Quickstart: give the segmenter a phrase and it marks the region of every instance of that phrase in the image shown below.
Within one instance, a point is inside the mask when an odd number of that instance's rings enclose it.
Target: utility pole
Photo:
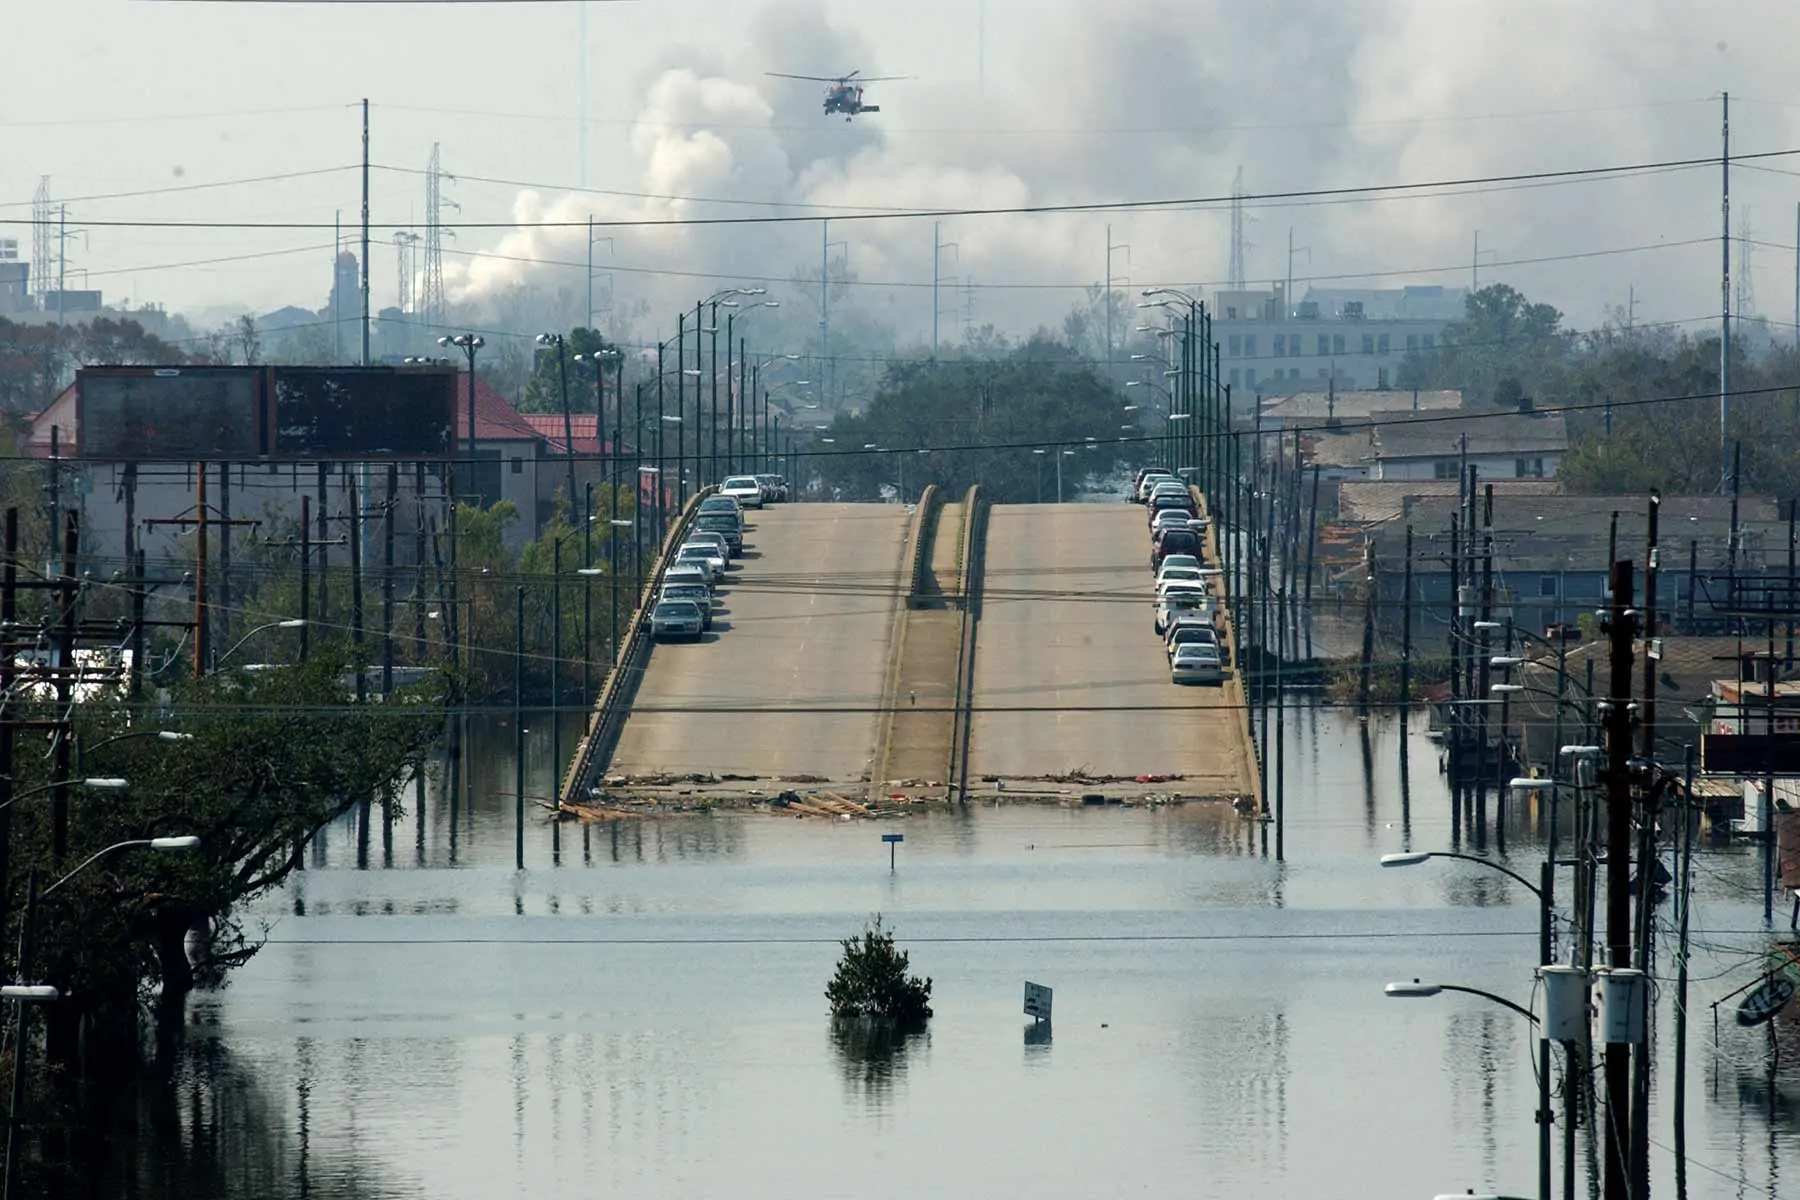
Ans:
[[[1612,563],[1608,633],[1610,648],[1610,692],[1604,717],[1607,802],[1607,930],[1609,967],[1620,969],[1632,967],[1631,879],[1632,789],[1631,785],[1632,731],[1631,702],[1634,628],[1632,563],[1627,559]],[[1631,1046],[1610,1043],[1604,1049],[1605,1119],[1601,1139],[1604,1145],[1604,1200],[1637,1200],[1629,1175]]]
[[[62,865],[68,851],[69,825],[69,781],[71,769],[71,741],[75,733],[70,716],[74,692],[75,670],[76,613],[79,592],[76,577],[76,559],[79,542],[79,511],[71,509],[64,524],[57,592],[59,612],[55,683],[57,726],[55,732],[53,778],[57,783],[52,796],[52,864]],[[15,1071],[21,1057],[15,1048]]]
[[[361,363],[364,367],[371,365],[370,269],[370,148],[369,101],[365,98],[361,101],[362,124],[361,200],[361,253],[360,276],[361,310]]]
[[[1731,292],[1730,175],[1729,93],[1724,93],[1721,98],[1722,132],[1721,174],[1721,326],[1719,408],[1721,466],[1720,487],[1721,493],[1728,487],[1731,473],[1728,446],[1728,424],[1730,401],[1730,356],[1732,296]]]

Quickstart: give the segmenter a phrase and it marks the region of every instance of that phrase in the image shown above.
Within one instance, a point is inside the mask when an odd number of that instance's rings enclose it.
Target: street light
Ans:
[[[310,623],[304,618],[293,618],[266,623],[252,629],[225,651],[214,656],[213,665],[216,669],[219,664],[257,635],[272,629],[305,629]]]
[[[0,810],[7,808],[18,801],[62,787],[75,787],[99,791],[109,791],[122,790],[129,786],[127,779],[116,777],[89,777],[85,778],[59,780],[35,786],[13,794],[7,800],[0,804]]]
[[[17,1003],[13,1039],[11,1091],[5,1148],[4,1173],[0,1194],[10,1196],[17,1178],[17,1165],[19,1161],[18,1133],[21,1127],[24,1104],[24,1016],[26,1003],[54,1002],[60,998],[61,992],[52,985],[17,984],[0,987],[0,999],[11,999]],[[200,838],[189,835],[126,840],[108,846],[86,859],[40,893],[35,866],[29,875],[28,894],[17,969],[24,975],[35,941],[35,919],[39,902],[103,856],[128,848],[145,848],[157,851],[191,850],[200,847]]]
[[[468,364],[467,414],[468,418],[468,447],[471,476],[474,468],[476,444],[476,352],[486,344],[481,336],[469,332],[458,335],[439,337],[436,343],[441,347],[455,347],[463,350]]]
[[[1478,863],[1506,875],[1535,895],[1539,902],[1539,968],[1553,965],[1552,929],[1555,861],[1547,855],[1540,867],[1540,881],[1536,886],[1522,875],[1492,859],[1451,851],[1384,854],[1380,861],[1382,867],[1404,867],[1418,865],[1434,858],[1445,858]],[[1540,1200],[1550,1200],[1551,1151],[1550,1060],[1548,1032],[1536,1016],[1503,998],[1480,992],[1474,992],[1525,1014],[1539,1028],[1537,1073],[1539,1090],[1537,1121],[1539,1126],[1539,1180]],[[1426,988],[1448,991],[1468,991],[1472,989],[1448,985],[1422,985],[1415,979],[1412,985],[1390,984],[1386,990],[1390,996],[1434,996],[1438,991],[1415,990]],[[1554,781],[1514,778],[1510,786],[1523,790],[1540,790],[1554,787]]]

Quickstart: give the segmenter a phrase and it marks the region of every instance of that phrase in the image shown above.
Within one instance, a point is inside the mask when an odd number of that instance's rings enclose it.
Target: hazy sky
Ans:
[[[1732,90],[1735,153],[1800,149],[1800,108],[1787,58],[1800,39],[1800,5],[1746,0],[1419,0],[1252,3],[1211,0],[645,0],[497,3],[206,3],[180,0],[8,0],[0,135],[0,217],[27,219],[40,174],[69,209],[69,285],[194,312],[325,303],[335,214],[358,219],[359,98],[373,102],[373,301],[396,302],[394,226],[424,221],[424,167],[434,141],[455,181],[445,264],[451,296],[491,297],[518,281],[581,292],[586,229],[498,228],[516,221],[741,216],[807,218],[779,225],[611,228],[597,250],[620,303],[666,311],[738,280],[785,280],[819,259],[822,212],[871,312],[909,333],[929,327],[933,220],[855,220],[877,209],[1093,203],[1225,195],[1240,164],[1249,193],[1424,181],[1718,156],[1720,90]],[[1477,229],[1484,277],[1505,279],[1592,324],[1635,289],[1639,318],[1703,321],[1719,311],[1719,170],[1715,165],[1593,183],[1250,206],[1248,273],[1254,283],[1286,276],[1291,228],[1297,284],[1468,283]],[[1227,273],[1227,215],[1217,206],[1172,211],[943,218],[942,273],[975,286],[953,312],[1016,327],[1055,318],[1104,274],[1109,223],[1118,282],[1216,285]],[[1800,156],[1742,165],[1733,172],[1734,218],[1748,208],[1758,308],[1791,321]],[[848,123],[821,114],[817,86],[764,78],[765,70],[823,74],[851,70],[916,77],[869,89],[883,114]],[[311,229],[124,228],[106,221],[288,222]],[[579,131],[585,10],[588,138],[585,195]],[[3,229],[30,253],[29,225]]]

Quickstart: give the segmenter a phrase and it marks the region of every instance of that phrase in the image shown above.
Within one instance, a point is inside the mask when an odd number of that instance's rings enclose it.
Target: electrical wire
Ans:
[[[1383,184],[1349,185],[1234,195],[1197,196],[1147,200],[1117,200],[980,207],[913,208],[841,214],[835,221],[854,222],[952,217],[1023,216],[1085,213],[1177,211],[1237,203],[1333,199],[1346,202],[1376,198],[1395,198],[1420,191],[1455,188],[1463,194],[1481,194],[1482,189],[1521,183],[1589,183],[1648,172],[1709,169],[1718,165],[1717,157],[1705,157]],[[769,215],[765,216],[676,217],[595,220],[583,219],[555,220],[457,221],[457,229],[525,229],[636,228],[816,224],[816,216]],[[336,228],[331,223],[198,219],[190,220],[85,220],[90,228],[304,229],[313,230]],[[1800,148],[1745,153],[1733,156],[1734,163],[1800,157]],[[411,230],[417,222],[369,224],[368,229]],[[0,224],[29,225],[37,221],[24,218],[0,218]]]

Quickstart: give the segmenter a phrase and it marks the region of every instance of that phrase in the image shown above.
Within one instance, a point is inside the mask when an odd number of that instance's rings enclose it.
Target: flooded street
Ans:
[[[1433,748],[1415,728],[1409,790],[1398,780],[1396,724],[1372,726],[1369,781],[1355,719],[1305,710],[1289,715],[1287,865],[1265,859],[1249,825],[1225,805],[1140,810],[1003,807],[889,823],[803,821],[752,814],[554,829],[529,807],[524,875],[514,872],[512,729],[497,717],[474,745],[473,803],[429,801],[394,823],[390,865],[378,816],[361,870],[353,821],[327,832],[304,873],[262,905],[269,945],[224,990],[195,1000],[173,1135],[144,1143],[133,1195],[213,1195],[191,1164],[201,1154],[236,1196],[418,1198],[970,1196],[1426,1197],[1467,1188],[1536,1194],[1534,1035],[1522,1017],[1466,996],[1387,1000],[1388,980],[1453,982],[1531,1001],[1536,901],[1498,873],[1453,860],[1383,872],[1380,853],[1451,847],[1450,813]],[[1704,856],[1696,872],[1687,1195],[1792,1196],[1800,1078],[1767,1085],[1765,1030],[1739,1031],[1726,1012],[1715,1051],[1711,1001],[1745,981],[1762,938],[1755,856],[1734,848]],[[822,992],[842,939],[880,911],[935,987],[930,1032],[888,1057],[833,1044]],[[1658,1076],[1651,1151],[1659,1195],[1675,1195],[1668,1071]],[[1054,1032],[1035,1031],[1020,1006],[1026,979],[1055,988]],[[527,794],[551,791],[547,721],[533,721]],[[1663,1060],[1672,1056],[1672,988],[1656,1025]],[[1515,833],[1513,864],[1533,870],[1542,846]],[[893,872],[879,834],[904,832]]]

